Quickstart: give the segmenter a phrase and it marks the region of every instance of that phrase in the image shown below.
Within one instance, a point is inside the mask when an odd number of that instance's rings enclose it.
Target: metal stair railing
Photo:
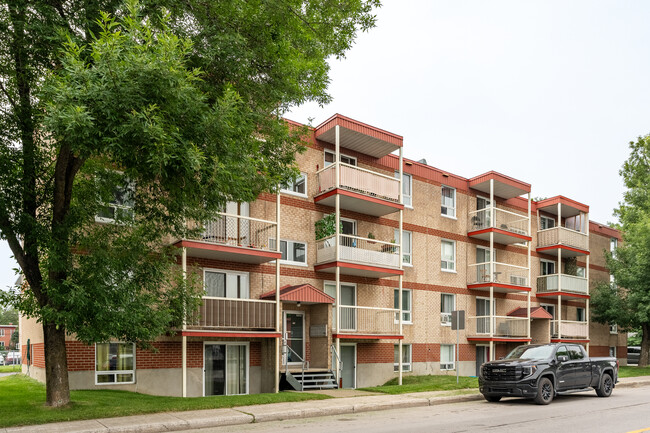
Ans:
[[[301,356],[294,351],[286,342],[284,339],[283,344],[283,355],[285,359],[285,373],[288,381],[290,377],[295,380],[293,376],[289,371],[288,351],[290,351],[300,360],[302,369],[301,372],[301,379],[304,380],[305,373],[305,369],[309,367],[309,362],[304,360]],[[303,385],[301,381],[296,381],[299,383],[300,387],[299,391],[303,391]]]
[[[343,363],[337,351],[336,352],[336,347],[333,343],[331,346],[332,356],[332,370],[329,371],[333,373],[333,372],[335,361],[338,361],[338,367],[335,374],[337,388],[340,388],[341,382]]]

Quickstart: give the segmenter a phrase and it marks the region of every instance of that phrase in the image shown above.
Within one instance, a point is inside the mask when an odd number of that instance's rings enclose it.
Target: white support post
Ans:
[[[586,326],[587,331],[586,334],[587,339],[586,348],[588,354],[589,354],[590,336],[590,329],[589,331],[590,326],[589,321],[590,323],[590,307],[589,298],[584,301],[586,302],[585,307],[585,319],[587,323]]]
[[[562,294],[562,266],[561,253],[562,249],[558,247],[557,254],[557,265],[558,287],[558,292]],[[558,312],[557,324],[558,330],[558,339],[562,338],[561,337],[562,321],[562,303],[561,301],[562,297],[563,296],[559,295],[557,308]],[[559,225],[558,231],[562,226],[562,203],[558,203],[557,207],[558,211],[558,227]]]
[[[558,302],[557,306],[558,314],[557,318],[558,322],[557,321],[558,329],[558,339],[562,339],[562,331],[561,333],[562,327],[562,296],[558,294]]]
[[[532,285],[531,264],[531,253],[532,241],[527,241],[527,257],[528,279],[529,286],[531,287],[527,294],[527,312],[528,316],[527,327],[527,337],[530,341],[531,337],[531,294],[533,283]],[[532,237],[532,217],[531,212],[532,208],[531,197],[530,191],[527,196],[528,208],[528,234]]]
[[[585,308],[585,319],[587,322],[586,326],[587,330],[586,336],[588,340],[586,346],[587,353],[589,354],[590,338],[590,301],[587,297]],[[585,272],[585,276],[587,280],[587,289],[590,294],[590,254],[586,255]],[[589,251],[591,250],[590,241],[589,218],[589,213],[585,213],[585,227],[584,232],[587,236],[587,244]]]
[[[403,275],[399,275],[398,280],[398,289],[399,329],[400,337],[403,333]],[[403,209],[399,209],[399,225],[398,234],[399,238],[398,242],[399,260],[399,264],[400,270],[403,270]],[[403,156],[402,149],[400,146],[399,153],[400,176],[399,189],[399,200],[400,204],[403,204]],[[402,358],[403,354],[403,340],[400,338],[398,345],[398,354],[399,358],[398,363],[399,367],[398,380],[398,385],[402,385],[403,378],[403,374],[402,370],[403,362]]]
[[[340,284],[340,268],[338,264],[340,257],[340,196],[337,192],[335,195],[335,257],[336,262],[335,275],[335,282],[336,286],[335,299],[336,305],[335,309],[336,313],[336,320],[335,327],[337,334],[340,333],[340,299],[341,295]],[[340,126],[336,124],[335,129],[335,188],[340,187]],[[337,377],[339,381],[337,385],[341,386],[341,379],[337,373],[341,370],[339,359],[341,352],[340,339],[337,335],[335,339],[335,346],[336,352],[340,355],[336,359],[336,365]]]
[[[182,339],[182,397],[187,397],[187,337],[183,332]],[[186,285],[187,281],[187,251],[184,246],[182,249],[182,262],[183,284]],[[187,329],[186,318],[184,313],[182,328],[184,332]],[[183,289],[187,290],[187,286]]]
[[[495,269],[494,244],[494,232],[490,230],[489,237],[489,244],[490,252],[489,250],[490,260],[490,283],[494,282]],[[491,339],[494,335],[494,286],[491,284],[490,289],[489,316],[489,330]],[[495,214],[494,191],[494,180],[490,178],[490,227],[496,227]],[[490,360],[494,360],[495,358],[493,341],[490,341]]]
[[[282,334],[282,330],[280,290],[280,259],[276,260],[275,285],[276,290],[275,297],[276,332],[281,335],[276,339],[275,350],[275,361],[274,368],[275,372],[274,379],[274,392],[278,393],[280,384],[281,342],[283,337]],[[281,199],[279,192],[276,196],[276,252],[281,253],[280,229]]]

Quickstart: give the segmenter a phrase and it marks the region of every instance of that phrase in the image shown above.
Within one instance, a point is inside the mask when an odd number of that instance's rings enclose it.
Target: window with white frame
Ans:
[[[618,245],[618,241],[617,238],[611,238],[610,241],[610,252],[614,252]]]
[[[306,258],[307,244],[304,242],[285,240],[280,240],[281,263],[295,265],[306,265]],[[275,239],[271,238],[269,241],[270,250],[275,251],[276,249]]]
[[[618,329],[617,324],[610,324],[609,327],[610,334],[616,334],[618,333]]]
[[[446,294],[442,293],[441,296],[441,326],[451,326],[451,314],[455,307],[455,295],[451,294]]]
[[[585,308],[580,308],[579,306],[576,310],[576,321],[580,322],[584,322],[586,321]]]
[[[335,159],[335,152],[330,151],[325,149],[324,158],[324,167],[328,167],[328,166],[332,165]],[[357,158],[353,157],[342,154],[340,154],[340,162],[351,165],[356,166],[357,164]]]
[[[555,270],[555,262],[541,259],[543,260],[540,260],[540,275],[544,276],[545,275],[552,275],[556,273]]]
[[[412,200],[412,175],[405,173],[403,173],[403,183],[402,187],[403,203],[406,207],[413,207]],[[395,171],[395,178],[399,180],[399,171]]]
[[[411,353],[411,345],[407,344],[402,344],[402,371],[411,371],[412,354]],[[399,371],[399,345],[394,345],[394,371],[397,372]]]
[[[611,346],[613,347],[609,347],[609,356],[612,357],[617,358],[617,350],[616,346]]]
[[[250,299],[249,286],[249,274],[245,273],[221,270],[204,269],[204,278],[205,296],[210,297],[230,298],[241,299]]]
[[[412,323],[412,293],[410,289],[402,289],[402,319],[403,323]],[[399,289],[394,289],[394,308],[399,310]],[[399,317],[396,315],[396,321],[399,321]]]
[[[6,336],[5,335],[5,329],[1,328],[0,329],[0,337]]]
[[[441,242],[441,270],[449,272],[454,272],[456,268],[455,264],[456,262],[456,241],[444,240],[444,238]]]
[[[587,277],[586,276],[586,268],[584,267],[578,266],[576,270],[576,276],[583,278]]]
[[[133,216],[133,211],[135,190],[135,186],[133,182],[126,180],[123,184],[115,187],[112,193],[112,198],[108,203],[100,208],[95,218],[96,222],[107,222],[109,223],[130,218]]]
[[[440,350],[440,370],[454,370],[455,366],[455,360],[454,345],[442,344]]]
[[[540,230],[550,229],[555,227],[555,219],[545,216],[540,216]]]
[[[454,218],[456,217],[456,189],[448,186],[441,186],[441,214],[444,216]]]
[[[294,181],[290,182],[286,185],[281,188],[281,192],[282,192],[302,197],[307,197],[307,177],[306,173],[301,173]]]
[[[402,230],[403,237],[402,250],[403,260],[403,264],[412,265],[412,232]],[[394,232],[394,238],[396,242],[399,242],[399,230],[395,229]]]
[[[96,361],[95,370],[96,384],[122,384],[135,382],[135,347],[133,343],[109,342],[111,343],[97,343],[95,346],[95,355]]]
[[[4,341],[0,341],[0,349],[4,350],[5,346],[4,345]]]

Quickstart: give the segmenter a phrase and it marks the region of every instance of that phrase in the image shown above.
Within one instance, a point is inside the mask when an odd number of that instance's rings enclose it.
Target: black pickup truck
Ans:
[[[534,399],[537,404],[549,404],[556,395],[585,391],[594,388],[600,397],[609,397],[618,379],[618,361],[612,357],[589,358],[585,350],[581,345],[566,343],[555,343],[540,345],[527,345],[519,346],[510,352],[505,358],[485,363],[480,367],[479,389],[488,402],[497,402],[503,397],[521,397]]]

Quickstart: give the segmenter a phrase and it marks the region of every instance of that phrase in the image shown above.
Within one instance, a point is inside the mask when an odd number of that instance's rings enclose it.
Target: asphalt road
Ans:
[[[523,432],[565,432],[569,433],[586,432],[631,432],[650,431],[650,386],[637,388],[616,388],[610,398],[598,398],[594,391],[557,397],[549,406],[539,406],[523,399],[503,399],[499,404],[481,401],[404,409],[273,422],[196,430],[205,433],[240,432],[291,432],[324,433],[345,432],[372,433],[395,432]]]

